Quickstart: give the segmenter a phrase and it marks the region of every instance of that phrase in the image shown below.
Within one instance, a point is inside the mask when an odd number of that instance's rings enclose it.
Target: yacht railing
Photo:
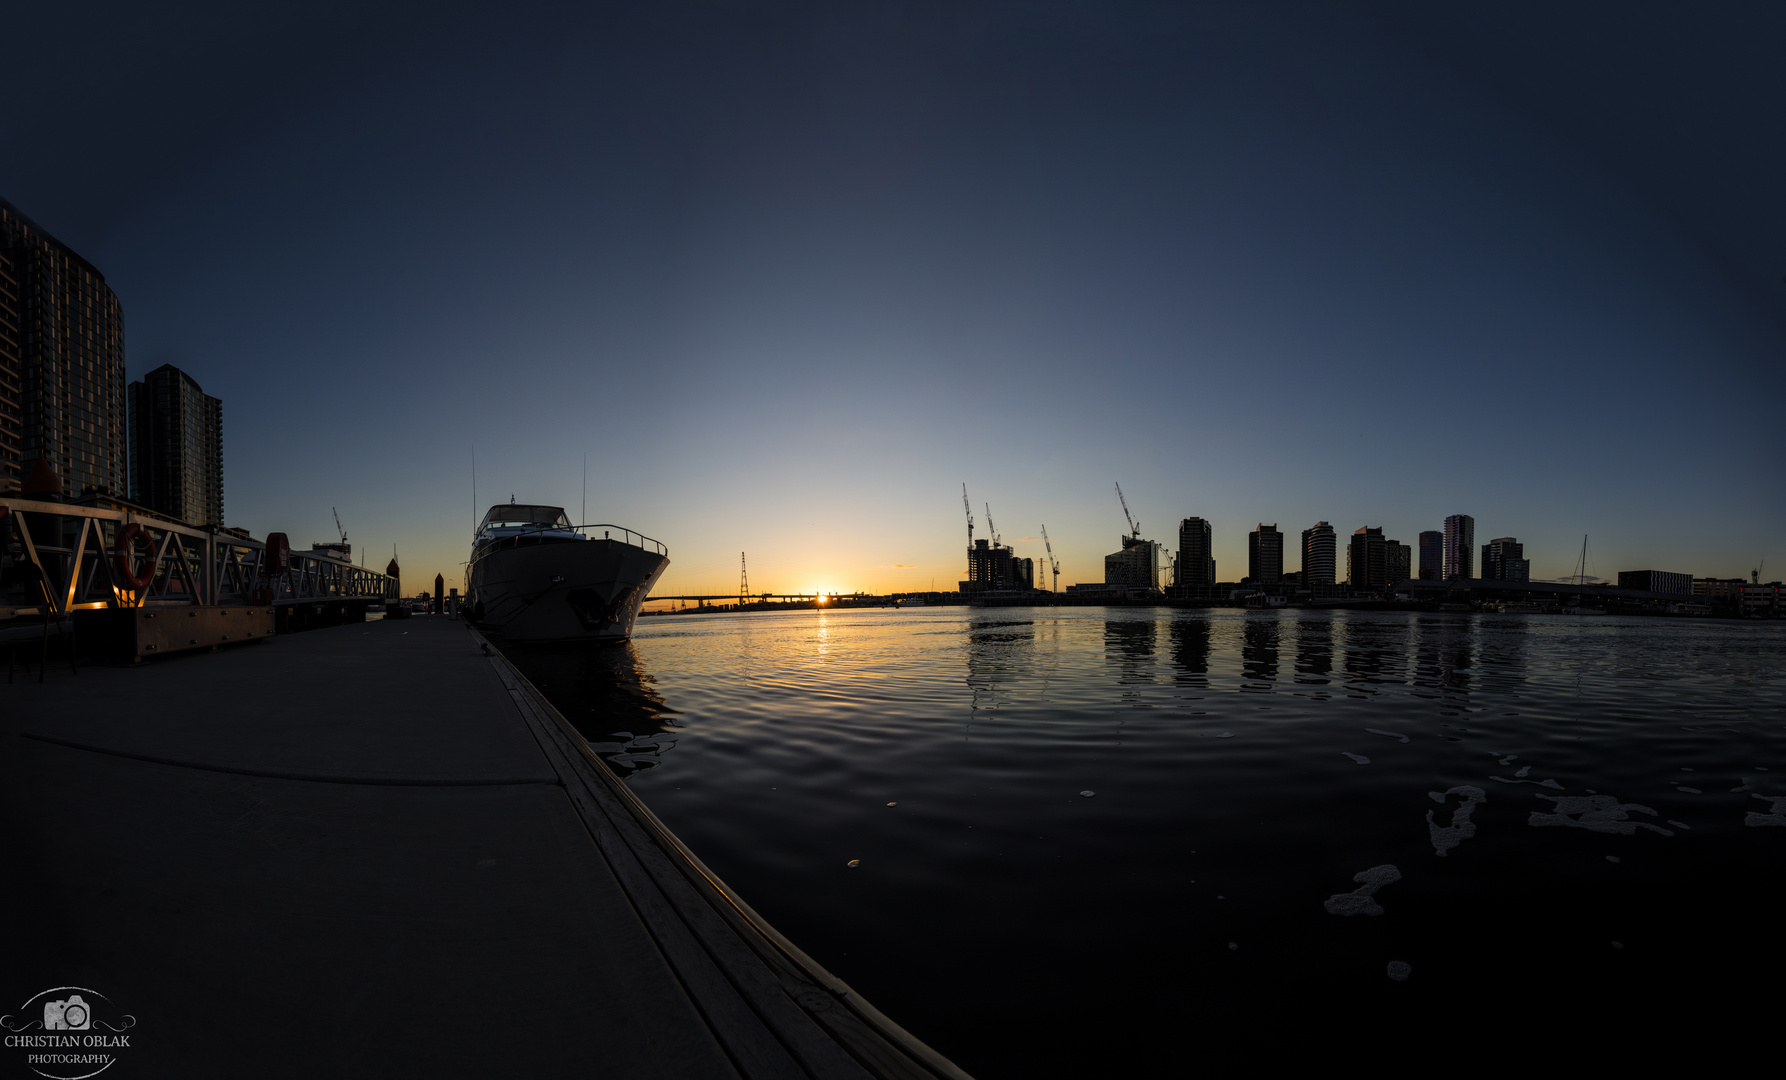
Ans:
[[[493,529],[486,528],[479,531],[479,544],[485,536],[509,540],[523,540],[531,537],[572,532],[584,535],[586,539],[620,540],[632,546],[667,556],[667,547],[661,542],[621,526],[605,523],[582,525],[541,524],[517,527],[515,532],[505,532],[496,537]],[[594,530],[601,530],[603,534],[600,538],[593,535]],[[615,532],[622,533],[620,537],[611,536]]]
[[[620,526],[604,523],[578,526],[577,530],[585,533],[591,539],[597,539],[592,534],[594,529],[604,530],[604,536],[600,539],[617,539],[607,534],[613,531],[621,532],[623,541],[633,546],[655,551],[657,554],[667,556],[667,547],[659,541]]]

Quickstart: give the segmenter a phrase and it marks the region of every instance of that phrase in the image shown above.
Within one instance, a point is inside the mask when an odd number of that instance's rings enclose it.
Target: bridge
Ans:
[[[229,529],[191,527],[109,499],[69,502],[0,497],[0,643],[40,635],[75,633],[77,617],[115,639],[116,649],[136,659],[159,653],[209,647],[311,625],[361,617],[367,607],[399,599],[398,579],[320,552],[269,551],[267,543]]]

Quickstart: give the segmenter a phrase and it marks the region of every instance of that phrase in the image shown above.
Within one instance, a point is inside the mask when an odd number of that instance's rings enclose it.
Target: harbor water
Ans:
[[[978,1077],[1168,1075],[1204,1066],[1355,1061],[1442,1046],[1533,1066],[1532,1053],[1630,1051],[1772,1011],[1786,946],[1786,624],[1681,619],[1298,611],[947,607],[645,617],[629,646],[505,650],[673,831],[776,927],[883,1011]]]

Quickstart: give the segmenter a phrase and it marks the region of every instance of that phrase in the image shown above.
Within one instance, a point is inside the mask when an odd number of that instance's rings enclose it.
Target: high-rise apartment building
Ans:
[[[1424,580],[1442,580],[1443,570],[1444,536],[1438,530],[1427,530],[1419,533],[1419,579]]]
[[[171,365],[163,365],[129,386],[128,424],[130,436],[129,499],[190,525],[224,524],[221,401],[204,393],[195,379]]]
[[[1105,584],[1114,588],[1158,590],[1160,586],[1159,571],[1162,545],[1157,542],[1123,536],[1120,551],[1105,556]]]
[[[1474,577],[1474,518],[1468,515],[1459,514],[1446,517],[1444,524],[1444,563],[1443,576],[1445,580]]]
[[[1337,584],[1337,535],[1329,523],[1322,521],[1302,532],[1302,569],[1303,584],[1309,586]]]
[[[1386,578],[1384,583],[1391,585],[1410,579],[1411,549],[1397,540],[1385,540],[1385,562]]]
[[[18,292],[10,258],[4,248],[0,248],[0,496],[18,493],[23,468],[20,461],[21,415],[20,346],[18,328]]]
[[[1253,584],[1277,584],[1283,580],[1283,536],[1275,524],[1267,525],[1261,523],[1249,536],[1249,576]]]
[[[101,489],[121,496],[127,487],[124,330],[121,306],[98,270],[0,199],[0,243],[15,294],[17,393],[0,388],[0,485],[12,490],[33,460],[40,458],[55,472],[66,495]],[[0,359],[0,368],[7,368],[10,359]]]
[[[1482,546],[1481,575],[1482,579],[1516,582],[1530,582],[1529,561],[1523,557],[1523,546],[1513,537],[1501,537]]]
[[[1176,581],[1176,585],[1206,588],[1216,584],[1216,570],[1213,555],[1212,526],[1208,521],[1199,517],[1191,517],[1180,520]]]
[[[1382,586],[1387,581],[1387,543],[1381,527],[1361,527],[1352,535],[1347,552],[1347,582],[1355,589],[1368,589]]]
[[[959,582],[959,591],[965,593],[1021,589],[1027,590],[1034,587],[1034,563],[1032,559],[1015,557],[1013,549],[998,542],[979,539],[967,550],[969,565],[969,580]]]

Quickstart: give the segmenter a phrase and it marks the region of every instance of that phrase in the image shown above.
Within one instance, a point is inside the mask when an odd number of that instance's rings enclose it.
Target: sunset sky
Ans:
[[[228,523],[305,542],[332,537],[331,507],[379,565],[397,544],[411,593],[439,572],[458,585],[478,499],[579,504],[587,454],[589,520],[622,524],[666,542],[673,560],[658,593],[735,592],[742,550],[756,591],[952,589],[965,570],[961,483],[1021,555],[1040,556],[1045,522],[1068,583],[1097,580],[1125,525],[1112,485],[1119,480],[1145,536],[1173,543],[1181,516],[1212,519],[1220,578],[1239,579],[1252,526],[1377,525],[1407,544],[1452,512],[1473,514],[1479,542],[1509,534],[1525,542],[1534,578],[1568,575],[1588,533],[1595,574],[1645,568],[1724,576],[1786,573],[1786,98],[1777,80],[1786,13],[1780,5],[1320,4],[736,4],[307,6],[266,14],[238,5],[44,5],[9,16],[9,99],[0,108],[0,194],[103,270],[125,309],[129,377],[172,362],[223,400]]]

